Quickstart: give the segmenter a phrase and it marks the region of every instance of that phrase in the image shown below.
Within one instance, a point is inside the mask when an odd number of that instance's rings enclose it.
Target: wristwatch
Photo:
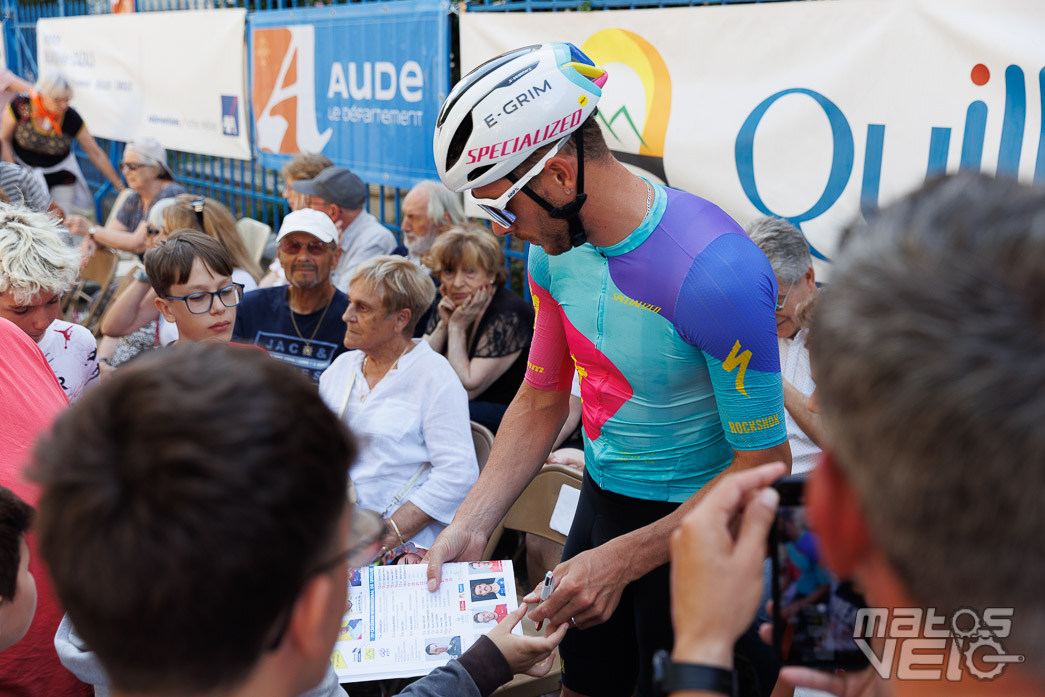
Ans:
[[[697,664],[677,663],[672,660],[668,651],[661,649],[653,655],[653,680],[663,696],[675,691],[689,690],[714,692],[732,697],[735,693],[735,681],[734,672],[720,667]]]
[[[91,225],[88,229],[87,231],[89,236],[93,237],[99,229],[99,226],[95,225]]]

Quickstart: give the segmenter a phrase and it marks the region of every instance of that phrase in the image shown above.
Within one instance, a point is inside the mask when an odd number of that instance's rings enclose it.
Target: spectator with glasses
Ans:
[[[801,319],[802,312],[819,294],[808,243],[802,233],[790,221],[764,215],[749,223],[746,232],[766,255],[773,269],[778,285],[778,294],[775,311],[780,357],[788,438],[792,453],[792,473],[799,474],[812,469],[820,455],[823,438],[820,416],[808,410],[807,401],[816,386],[811,373],[808,346],[808,329]]]
[[[349,304],[349,298],[331,283],[331,271],[336,267],[341,256],[338,229],[326,214],[312,209],[303,209],[289,214],[284,219],[277,237],[277,253],[290,285],[262,288],[247,294],[238,309],[233,339],[258,345],[274,357],[296,367],[317,382],[323,371],[344,351],[345,322],[341,319]]]
[[[148,248],[147,219],[149,211],[157,201],[184,193],[184,188],[175,182],[173,174],[167,163],[167,150],[154,138],[141,138],[127,144],[120,167],[133,193],[128,197],[111,222],[105,227],[89,222],[81,216],[69,216],[66,221],[70,231],[89,238],[84,247],[85,254],[89,256],[98,244],[114,249],[128,251],[141,254]]]
[[[248,253],[237,230],[234,217],[226,207],[214,199],[180,193],[177,197],[161,200],[154,205],[146,221],[146,243],[149,249],[166,239],[169,232],[177,230],[192,230],[204,233],[219,244],[232,263],[232,281],[243,286],[243,293],[256,289],[261,270]],[[99,349],[100,361],[113,367],[125,362],[145,348],[166,345],[179,338],[179,331],[173,323],[166,320],[157,305],[157,295],[152,289],[147,273],[139,269],[134,272],[133,280],[113,302],[105,314],[101,328],[106,337],[101,343]],[[112,345],[113,337],[124,337],[118,347]]]
[[[205,234],[189,230],[178,230],[146,253],[146,272],[156,297],[155,306],[168,323],[176,326],[179,340],[195,342],[228,343],[231,338],[236,316],[236,308],[243,296],[243,285],[234,281],[232,261],[226,250],[215,240]]]

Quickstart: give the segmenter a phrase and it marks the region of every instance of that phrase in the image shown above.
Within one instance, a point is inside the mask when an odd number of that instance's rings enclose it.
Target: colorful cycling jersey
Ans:
[[[741,228],[718,207],[692,194],[657,186],[654,206],[641,225],[620,243],[604,249],[585,244],[556,257],[535,246],[530,247],[528,268],[536,321],[525,381],[536,389],[569,390],[575,365],[580,376],[586,468],[599,487],[638,499],[682,502],[730,464],[733,451],[769,448],[787,441],[774,309],[777,296],[776,278],[767,259]]]

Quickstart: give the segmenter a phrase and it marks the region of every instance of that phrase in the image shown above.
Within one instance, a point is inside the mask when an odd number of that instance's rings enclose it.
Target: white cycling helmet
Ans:
[[[434,136],[435,159],[440,178],[449,189],[458,192],[482,186],[502,178],[521,164],[532,152],[545,145],[558,142],[581,126],[596,109],[608,74],[571,43],[555,42],[515,49],[490,60],[465,75],[450,92],[439,113]]]

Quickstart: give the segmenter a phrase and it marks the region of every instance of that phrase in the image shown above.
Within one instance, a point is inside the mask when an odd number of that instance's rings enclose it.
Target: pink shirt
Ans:
[[[68,401],[55,375],[40,349],[24,332],[7,320],[0,318],[0,424],[0,484],[6,486],[31,505],[35,506],[40,495],[39,487],[24,478],[23,473],[38,435],[49,429],[55,417],[68,406]],[[31,557],[29,569],[35,577],[38,593],[36,613],[27,634],[22,640],[0,654],[0,693],[7,697],[66,695],[88,697],[93,694],[93,688],[79,681],[60,664],[54,645],[54,636],[63,613],[55,597],[46,572],[36,550],[35,535],[29,534],[28,541]]]

